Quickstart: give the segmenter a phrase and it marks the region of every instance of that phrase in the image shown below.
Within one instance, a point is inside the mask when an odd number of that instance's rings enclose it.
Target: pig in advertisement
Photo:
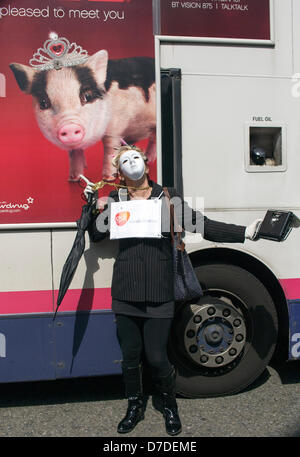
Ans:
[[[135,57],[109,60],[107,50],[101,50],[90,56],[81,47],[52,32],[42,48],[39,48],[30,61],[30,66],[17,63],[10,64],[11,69],[21,90],[25,93],[32,95],[34,112],[41,131],[46,138],[60,148],[69,151],[69,181],[78,181],[86,166],[84,150],[102,139],[104,151],[102,173],[103,180],[115,180],[115,170],[111,163],[117,148],[124,141],[131,144],[144,139],[149,139],[146,153],[150,163],[156,156],[155,78],[154,59],[149,57]]]

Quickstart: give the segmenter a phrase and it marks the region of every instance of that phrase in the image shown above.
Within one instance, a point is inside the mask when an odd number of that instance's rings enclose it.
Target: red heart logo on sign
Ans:
[[[119,226],[122,226],[126,224],[129,219],[130,215],[131,214],[127,211],[123,211],[118,213],[117,213],[115,217],[116,224]]]

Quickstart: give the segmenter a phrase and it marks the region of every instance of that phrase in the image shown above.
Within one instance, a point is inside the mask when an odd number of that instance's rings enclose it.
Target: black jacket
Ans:
[[[169,211],[165,197],[162,196],[162,231],[163,237],[159,239],[153,238],[131,238],[119,240],[119,251],[114,264],[111,292],[113,298],[125,301],[146,302],[166,302],[174,299],[173,288],[173,271],[171,238],[169,230]],[[171,198],[176,197],[174,206],[178,221],[185,230],[195,233],[196,218],[203,223],[204,233],[202,233],[205,239],[218,242],[245,242],[245,227],[232,224],[228,224],[211,220],[198,211],[194,211],[182,199],[174,188],[168,188]],[[106,237],[109,233],[107,209],[109,212],[109,205],[93,222],[89,228],[90,239],[94,242],[100,241]],[[158,197],[164,189],[155,182],[149,181],[152,188],[151,198]],[[115,201],[119,201],[118,192],[114,191],[108,196]],[[103,232],[98,232],[99,222],[104,222],[107,227]]]

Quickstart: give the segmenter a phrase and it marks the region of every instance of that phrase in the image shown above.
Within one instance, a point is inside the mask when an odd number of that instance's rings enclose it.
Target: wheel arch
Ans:
[[[278,339],[275,352],[272,359],[278,358],[288,360],[289,328],[289,317],[287,301],[281,285],[274,273],[259,259],[246,252],[235,249],[216,247],[218,248],[206,248],[189,254],[192,263],[194,267],[211,263],[229,263],[240,267],[251,273],[260,281],[261,281],[268,291],[274,303],[278,317]]]

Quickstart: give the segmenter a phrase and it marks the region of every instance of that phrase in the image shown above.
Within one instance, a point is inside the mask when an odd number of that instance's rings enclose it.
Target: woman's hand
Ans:
[[[260,226],[263,219],[256,219],[253,223],[246,227],[245,236],[245,238],[254,241],[256,240],[256,236],[258,232]]]

